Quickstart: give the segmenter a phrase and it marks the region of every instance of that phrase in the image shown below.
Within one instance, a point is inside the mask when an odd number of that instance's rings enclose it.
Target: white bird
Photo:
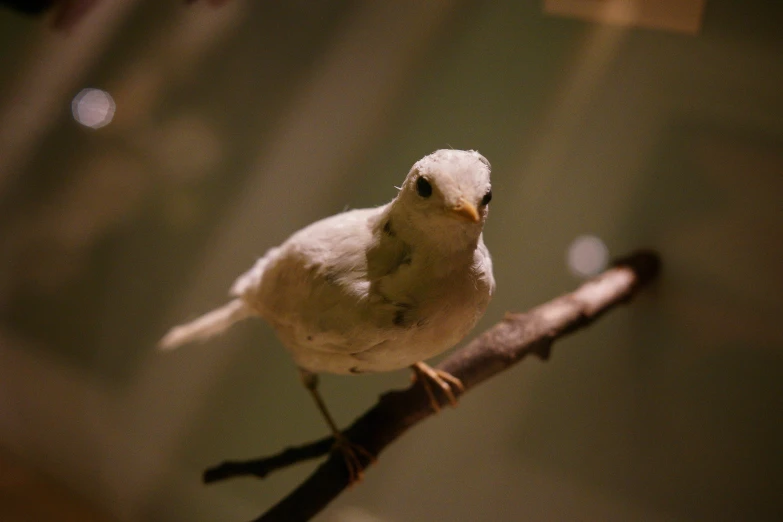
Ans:
[[[219,334],[238,321],[255,315],[271,325],[284,346],[290,351],[303,379],[345,455],[351,473],[361,469],[349,443],[342,437],[317,390],[317,374],[323,372],[346,374],[389,371],[409,367],[422,379],[434,409],[440,407],[426,381],[437,384],[452,404],[457,401],[451,387],[462,388],[458,379],[421,362],[456,345],[469,332],[484,313],[495,287],[490,256],[481,236],[491,197],[490,163],[477,151],[439,150],[415,162],[393,201],[381,207],[348,211],[316,222],[295,233],[279,247],[270,249],[252,268],[237,279],[230,291],[233,301],[191,322],[171,329],[159,343],[163,350]]]

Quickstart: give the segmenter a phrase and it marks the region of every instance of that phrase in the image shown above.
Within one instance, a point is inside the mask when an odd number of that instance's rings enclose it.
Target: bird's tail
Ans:
[[[206,314],[188,323],[174,327],[161,339],[158,345],[161,350],[171,350],[186,343],[199,340],[205,340],[224,331],[235,323],[251,315],[253,311],[240,299],[235,299],[225,305]]]

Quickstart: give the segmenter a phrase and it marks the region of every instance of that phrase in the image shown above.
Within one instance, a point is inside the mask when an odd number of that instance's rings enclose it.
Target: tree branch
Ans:
[[[281,452],[272,456],[244,461],[226,461],[219,465],[206,470],[203,475],[203,480],[206,484],[230,478],[250,475],[260,478],[265,478],[270,472],[304,461],[319,457],[329,453],[334,443],[334,439],[331,435],[313,442],[300,446],[288,448]]]
[[[659,272],[660,262],[656,253],[641,251],[615,262],[612,268],[583,284],[576,290],[537,307],[526,313],[510,313],[501,321],[444,360],[438,367],[460,379],[465,392],[531,354],[544,360],[548,359],[554,341],[590,324],[608,310],[631,299],[641,287],[653,280]],[[406,389],[391,391],[381,396],[378,403],[343,431],[349,440],[377,456],[388,445],[411,427],[433,413],[427,395],[420,382],[416,382]],[[308,520],[320,511],[349,485],[349,474],[340,452],[334,452],[306,481],[254,522],[260,522]],[[226,462],[205,472],[204,482],[212,482],[235,476],[252,475],[263,477],[273,470],[328,453],[333,440],[329,437],[303,446],[290,448],[274,456],[243,462]],[[365,467],[370,462],[359,453]]]

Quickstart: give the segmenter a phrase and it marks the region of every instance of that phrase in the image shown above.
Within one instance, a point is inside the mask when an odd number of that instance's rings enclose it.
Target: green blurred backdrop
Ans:
[[[264,251],[315,219],[346,209],[386,203],[414,161],[440,147],[477,149],[492,162],[494,199],[484,238],[493,254],[498,291],[479,330],[500,319],[506,310],[524,310],[579,284],[566,265],[566,250],[578,235],[598,235],[614,256],[645,246],[659,249],[666,265],[662,280],[635,302],[557,346],[551,362],[529,361],[490,382],[396,442],[355,486],[319,517],[325,521],[525,520],[530,521],[770,521],[783,519],[783,64],[783,9],[778,2],[708,0],[696,34],[636,26],[608,25],[545,13],[543,1],[229,1],[218,7],[173,1],[102,1],[69,31],[53,31],[47,21],[0,9],[0,445],[10,460],[30,467],[115,521],[246,520],[259,514],[306,476],[315,464],[299,465],[260,482],[246,479],[205,487],[199,481],[203,469],[227,458],[251,458],[324,435],[325,427],[298,380],[293,363],[264,323],[247,322],[211,342],[160,355],[153,346],[169,326],[223,303],[229,284]],[[408,372],[372,376],[323,378],[323,394],[340,423],[348,423],[387,389],[408,383]],[[19,521],[60,497],[10,479],[0,490],[0,516]],[[95,130],[74,122],[71,100],[87,87],[105,89],[117,103],[113,121]]]

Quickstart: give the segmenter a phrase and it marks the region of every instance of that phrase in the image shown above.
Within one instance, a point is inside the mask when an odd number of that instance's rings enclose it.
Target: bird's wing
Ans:
[[[478,285],[486,285],[487,291],[486,293],[489,299],[494,293],[496,284],[494,279],[492,259],[488,250],[483,241],[483,236],[480,235],[477,248],[474,253],[474,261],[472,269],[476,275]]]
[[[360,353],[399,335],[395,322],[399,310],[405,303],[391,302],[378,293],[375,279],[391,272],[404,260],[404,248],[392,245],[385,249],[377,245],[380,235],[377,229],[377,221],[382,212],[381,208],[354,210],[316,222],[295,234],[281,246],[269,252],[234,284],[232,291],[246,301],[271,323],[285,344],[303,346],[316,350],[345,353]]]

